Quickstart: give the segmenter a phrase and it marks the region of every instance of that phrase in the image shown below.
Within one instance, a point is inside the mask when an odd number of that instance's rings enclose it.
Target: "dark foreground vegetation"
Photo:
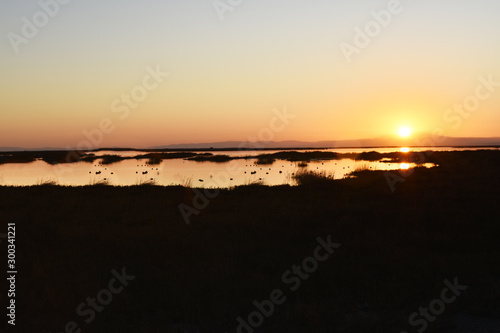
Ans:
[[[66,332],[67,323],[73,321],[85,332],[237,332],[238,316],[245,319],[258,308],[252,302],[268,300],[273,289],[281,289],[286,299],[254,332],[416,332],[424,325],[411,326],[408,320],[411,315],[441,296],[445,278],[469,287],[440,313],[427,322],[426,332],[498,332],[500,325],[500,152],[495,151],[435,153],[424,158],[440,166],[430,169],[418,168],[405,174],[393,173],[394,192],[389,188],[386,172],[358,171],[356,178],[333,181],[314,178],[297,187],[246,186],[220,192],[186,224],[178,205],[192,206],[199,190],[180,187],[141,186],[127,187],[94,186],[80,187],[39,186],[31,187],[0,187],[1,233],[7,233],[6,223],[15,222],[18,270],[16,332]],[[331,235],[331,241],[342,244],[292,291],[282,278],[284,273],[314,254],[318,236],[325,240]],[[123,269],[134,278],[90,319],[92,311],[79,316],[77,306],[94,298],[110,284],[113,269],[121,273]],[[6,308],[6,280],[2,279],[1,307]],[[1,238],[2,262],[6,257],[6,240]],[[4,315],[0,330],[9,332]]]

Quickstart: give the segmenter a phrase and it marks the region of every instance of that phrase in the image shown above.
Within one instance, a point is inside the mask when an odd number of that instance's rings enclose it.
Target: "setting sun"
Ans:
[[[398,133],[401,137],[409,137],[407,136],[411,135],[412,131],[409,127],[405,126],[399,128]]]

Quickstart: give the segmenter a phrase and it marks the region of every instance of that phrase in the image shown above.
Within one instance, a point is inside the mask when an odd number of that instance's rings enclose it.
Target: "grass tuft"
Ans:
[[[107,180],[101,179],[102,180],[97,180],[93,179],[89,184],[91,186],[109,186],[111,185],[110,181],[106,179]]]
[[[300,186],[305,185],[309,185],[328,184],[334,181],[334,172],[318,171],[309,171],[308,169],[302,168],[295,173],[292,177],[297,183]]]
[[[145,180],[143,181],[138,181],[136,184],[136,186],[158,186],[158,184],[156,180]]]
[[[38,179],[36,185],[37,186],[57,186],[58,184],[56,180],[48,179]]]

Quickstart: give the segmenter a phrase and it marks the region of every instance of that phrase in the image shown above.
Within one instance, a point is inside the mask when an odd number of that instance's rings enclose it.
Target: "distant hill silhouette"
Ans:
[[[206,149],[212,148],[216,149],[227,148],[306,148],[354,148],[377,147],[410,146],[430,146],[428,147],[459,146],[463,147],[472,146],[500,146],[500,137],[488,138],[465,138],[441,137],[438,142],[432,138],[432,136],[423,134],[423,135],[415,135],[410,138],[381,137],[371,139],[349,140],[329,140],[313,142],[297,141],[292,140],[288,141],[248,142],[240,141],[231,141],[204,143],[176,144],[162,146],[150,147],[154,149],[191,149],[195,148]]]
[[[62,148],[44,147],[36,148],[31,148],[11,147],[0,147],[0,151],[3,152],[25,151],[55,151],[68,150],[64,148]]]
[[[442,137],[437,142],[431,135],[425,134],[415,134],[408,138],[403,138],[391,136],[387,136],[369,139],[351,140],[328,140],[312,142],[300,141],[293,140],[283,141],[254,142],[242,141],[229,141],[201,143],[174,144],[150,147],[146,149],[205,149],[242,148],[253,149],[257,148],[268,149],[291,148],[358,148],[408,146],[413,147],[482,147],[492,146],[500,147],[500,137],[485,138],[463,137]],[[44,147],[40,148],[0,147],[0,151],[6,152],[13,151],[46,151],[67,150],[63,148]],[[114,149],[119,149],[119,147],[114,147]]]

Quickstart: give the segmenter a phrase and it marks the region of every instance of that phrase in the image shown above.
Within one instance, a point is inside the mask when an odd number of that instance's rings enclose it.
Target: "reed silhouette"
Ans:
[[[328,175],[299,172],[304,181],[300,186],[264,186],[260,184],[223,189],[186,224],[179,208],[180,203],[192,204],[198,194],[204,192],[189,180],[187,186],[157,186],[149,182],[129,187],[97,186],[69,187],[58,186],[0,187],[2,223],[16,222],[19,238],[17,255],[23,266],[18,282],[20,290],[16,300],[22,307],[23,320],[19,320],[17,330],[28,332],[61,332],[68,321],[76,320],[86,332],[174,332],[182,327],[207,332],[236,332],[237,318],[255,311],[253,300],[263,300],[276,288],[282,289],[288,298],[261,326],[258,332],[398,332],[408,328],[408,316],[441,292],[443,279],[456,276],[470,288],[429,327],[428,332],[447,331],[462,316],[476,320],[478,332],[487,320],[494,320],[500,309],[500,267],[497,260],[500,255],[500,211],[497,206],[500,199],[498,170],[500,151],[474,151],[468,152],[436,152],[425,157],[427,161],[439,165],[434,168],[419,167],[397,184],[395,193],[388,186],[385,171],[353,170],[352,177],[333,181]],[[75,312],[78,305],[108,285],[111,270],[123,267],[137,278],[87,325]],[[289,291],[281,279],[283,273],[309,256],[316,243],[316,238],[328,236],[342,245],[328,261],[322,263],[295,292]]]

